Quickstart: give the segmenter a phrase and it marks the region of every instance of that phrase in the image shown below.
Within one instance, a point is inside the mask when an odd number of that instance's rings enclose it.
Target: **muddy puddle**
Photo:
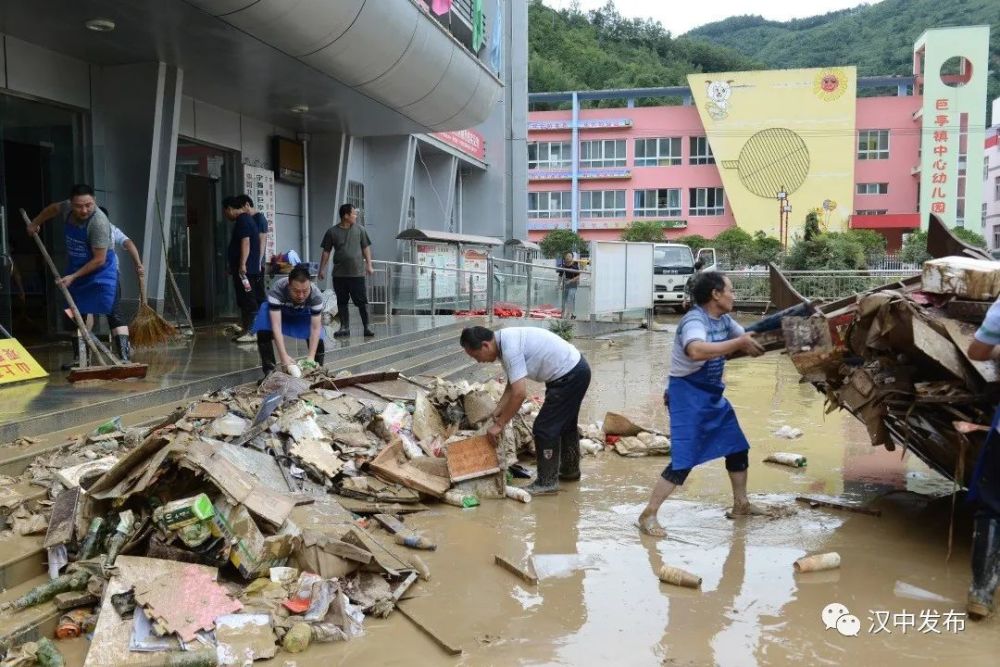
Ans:
[[[583,482],[527,505],[490,501],[468,511],[441,506],[406,520],[434,537],[439,550],[422,554],[434,575],[402,606],[444,640],[465,650],[461,657],[449,657],[398,613],[388,620],[366,619],[366,638],[351,643],[315,647],[295,664],[464,665],[902,665],[935,664],[996,665],[1000,644],[997,622],[960,625],[948,612],[963,612],[969,577],[969,518],[964,511],[956,522],[954,551],[947,561],[950,485],[913,457],[871,448],[861,425],[840,412],[824,416],[822,397],[810,386],[802,385],[787,358],[772,355],[729,364],[728,393],[752,444],[749,489],[758,501],[798,510],[785,518],[729,521],[722,516],[731,496],[722,460],[697,468],[681,491],[665,503],[659,517],[671,534],[663,540],[640,536],[632,526],[666,458],[624,459],[611,452],[583,459]],[[609,409],[664,428],[661,397],[673,332],[632,332],[600,340],[576,340],[591,362],[595,374],[583,417],[597,420]],[[799,494],[841,496],[874,503],[882,517],[808,508],[793,500]],[[840,570],[796,575],[791,563],[806,553],[838,551],[844,560]],[[826,629],[821,613],[830,602],[842,604],[860,620],[858,636],[842,636],[836,628]],[[537,554],[546,577],[533,587],[493,564],[495,553],[521,565]],[[663,563],[679,566],[704,578],[700,592],[660,584],[656,574]],[[808,456],[808,467],[799,470],[760,462],[768,453],[788,450]],[[781,440],[772,433],[786,423],[805,432],[798,440]]]

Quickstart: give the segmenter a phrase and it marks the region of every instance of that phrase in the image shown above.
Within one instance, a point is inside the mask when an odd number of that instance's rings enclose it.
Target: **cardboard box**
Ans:
[[[983,301],[994,301],[1000,293],[1000,262],[954,256],[929,260],[924,263],[922,274],[922,289],[926,292],[941,294],[952,294],[967,299]]]
[[[225,496],[219,496],[213,503],[216,511],[212,521],[212,536],[225,538],[230,547],[229,560],[246,580],[268,575],[270,568],[284,566],[294,551],[301,545],[302,537],[298,527],[290,521],[286,521],[274,535],[263,534],[245,506],[231,503]]]

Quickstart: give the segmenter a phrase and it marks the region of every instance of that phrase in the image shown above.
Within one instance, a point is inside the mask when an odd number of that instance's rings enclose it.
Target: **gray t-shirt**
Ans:
[[[356,223],[345,229],[338,224],[328,229],[322,240],[321,246],[325,252],[333,252],[333,277],[364,277],[365,269],[363,250],[371,245],[370,239],[363,227]]]
[[[89,225],[87,231],[89,245],[93,248],[112,248],[112,226],[109,220],[100,209],[95,208],[95,212],[89,220]],[[70,200],[65,200],[60,203],[59,214],[59,219],[63,220],[65,224],[73,224],[79,226],[86,225],[87,221],[79,222],[73,214]]]
[[[681,320],[676,333],[672,352],[669,376],[686,377],[700,370],[706,362],[692,360],[686,353],[687,346],[694,341],[713,343],[721,342],[742,336],[745,332],[742,326],[727,314],[717,319],[710,317],[702,308],[695,306]]]
[[[546,383],[559,379],[571,371],[580,362],[581,354],[575,347],[547,329],[532,327],[510,327],[496,332],[496,338],[500,352],[500,358],[510,384],[526,377],[532,380]]]
[[[281,310],[283,314],[294,315],[309,313],[311,315],[316,316],[321,314],[323,302],[321,292],[315,284],[311,285],[310,294],[302,304],[294,304],[288,289],[289,280],[286,276],[274,282],[266,294],[270,310]]]

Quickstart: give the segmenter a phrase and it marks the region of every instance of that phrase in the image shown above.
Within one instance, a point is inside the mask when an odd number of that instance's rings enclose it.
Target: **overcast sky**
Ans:
[[[615,0],[616,7],[624,16],[657,20],[674,35],[681,35],[696,27],[733,16],[744,15],[761,15],[770,20],[783,21],[817,15],[863,4],[858,0],[814,0],[807,2],[800,0],[772,0],[753,2],[745,0],[702,0],[698,1],[678,0],[671,2],[663,0]],[[580,0],[581,10],[586,11],[603,6],[607,0]],[[559,10],[570,7],[571,0],[544,0],[546,4]],[[869,0],[869,4],[877,4],[878,0]]]

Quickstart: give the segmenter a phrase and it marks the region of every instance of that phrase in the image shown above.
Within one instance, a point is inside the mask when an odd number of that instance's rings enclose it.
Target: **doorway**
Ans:
[[[225,273],[225,258],[229,230],[221,208],[223,193],[233,191],[234,165],[238,163],[234,152],[181,138],[178,143],[177,158],[170,230],[168,261],[196,324],[210,324],[236,315],[235,300]]]
[[[27,232],[19,210],[23,208],[29,216],[34,216],[50,203],[65,199],[73,183],[84,180],[83,149],[83,113],[5,94],[0,94],[0,215],[0,324],[25,345],[32,345],[53,338],[55,332],[68,331],[69,322],[59,314],[61,300],[40,254]],[[58,267],[65,266],[65,245],[61,224],[43,225],[42,239]]]

